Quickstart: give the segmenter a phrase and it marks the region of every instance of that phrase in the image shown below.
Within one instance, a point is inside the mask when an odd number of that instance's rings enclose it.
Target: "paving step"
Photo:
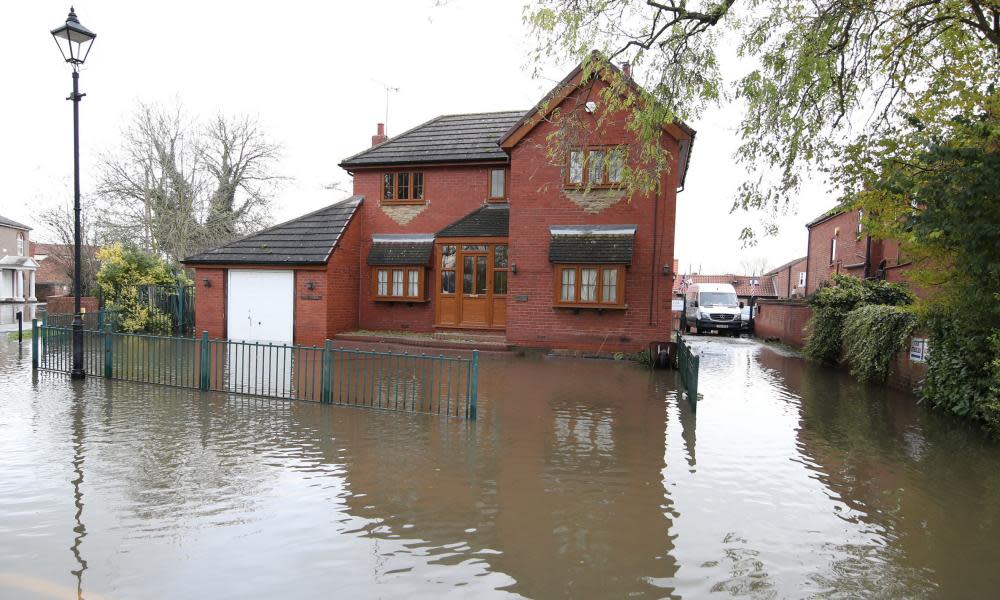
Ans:
[[[419,335],[402,333],[362,331],[364,332],[346,332],[335,335],[334,339],[343,341],[391,344],[421,348],[430,348],[464,350],[477,350],[493,352],[510,352],[511,347],[502,336],[480,336],[476,339],[472,339],[468,336],[439,337],[435,335]]]

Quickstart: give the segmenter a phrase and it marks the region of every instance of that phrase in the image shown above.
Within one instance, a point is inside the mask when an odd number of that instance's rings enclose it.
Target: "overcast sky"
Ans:
[[[521,20],[523,0],[452,0],[439,6],[435,0],[368,0],[364,2],[244,1],[238,2],[175,0],[168,2],[85,0],[74,2],[80,21],[99,35],[81,75],[81,91],[87,94],[81,105],[82,185],[85,194],[95,186],[97,155],[115,149],[120,130],[138,101],[169,104],[178,98],[192,116],[209,116],[219,111],[255,115],[284,150],[278,171],[292,179],[275,198],[274,220],[281,221],[337,201],[348,194],[324,188],[337,181],[349,193],[350,177],[336,163],[368,146],[376,123],[385,119],[385,84],[400,88],[389,100],[388,134],[392,135],[441,114],[530,108],[575,65],[547,64],[541,79],[531,78],[527,52],[532,42]],[[41,0],[10,3],[0,44],[6,73],[0,104],[0,181],[0,215],[34,226],[36,211],[60,203],[71,203],[72,145],[71,104],[65,100],[71,85],[70,72],[48,32],[65,20],[69,2]],[[732,162],[738,113],[724,107],[690,123],[698,131],[685,190],[678,195],[676,254],[683,271],[738,272],[743,258],[763,256],[773,267],[805,254],[806,222],[836,204],[819,181],[810,185],[793,212],[779,219],[779,236],[761,240],[757,248],[743,249],[737,235],[746,222],[757,222],[757,216],[729,212],[735,189],[747,174]],[[48,232],[39,229],[33,237],[44,242]]]

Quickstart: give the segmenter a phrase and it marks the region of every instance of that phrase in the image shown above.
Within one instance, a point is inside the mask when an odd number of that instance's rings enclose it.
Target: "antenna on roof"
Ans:
[[[396,93],[400,91],[400,88],[372,78],[372,81],[382,86],[385,92],[385,115],[384,122],[386,126],[386,130],[388,130],[388,119],[390,99],[390,93]]]

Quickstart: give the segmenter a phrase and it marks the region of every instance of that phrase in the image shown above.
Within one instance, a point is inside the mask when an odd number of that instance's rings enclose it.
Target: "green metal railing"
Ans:
[[[690,403],[693,409],[696,407],[698,398],[698,381],[700,357],[694,353],[678,331],[677,336],[678,360],[678,368]]]
[[[335,348],[328,339],[322,347],[246,342],[209,338],[206,332],[199,338],[171,337],[106,331],[83,330],[84,365],[88,374],[123,380],[245,395],[326,403],[477,419],[478,350],[467,358]],[[72,366],[72,328],[38,324],[33,320],[33,366],[37,369],[68,373]]]
[[[82,317],[84,329],[91,330],[103,330],[109,327],[113,330],[117,330],[119,325],[120,317],[120,312],[106,309],[101,309],[97,311],[83,312]],[[46,313],[42,315],[42,326],[71,327],[74,316],[72,313],[58,313],[50,314]]]

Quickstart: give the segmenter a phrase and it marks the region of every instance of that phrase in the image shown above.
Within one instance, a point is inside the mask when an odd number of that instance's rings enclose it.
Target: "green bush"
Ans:
[[[913,298],[906,288],[900,285],[878,280],[870,280],[864,281],[853,277],[837,274],[831,279],[831,284],[822,286],[808,301],[815,311],[807,326],[809,333],[803,352],[812,359],[829,364],[839,363],[845,340],[843,335],[844,321],[849,313],[860,306],[877,305],[902,306],[912,304]]]
[[[145,332],[157,334],[170,334],[172,327],[170,316],[152,306],[144,299],[140,298],[140,285],[173,286],[187,281],[183,275],[177,275],[165,261],[154,255],[118,244],[103,247],[97,254],[102,266],[96,277],[104,299],[104,307],[119,314],[119,328],[126,332]]]
[[[913,312],[907,308],[896,306],[874,304],[859,307],[851,311],[843,320],[842,334],[846,351],[847,360],[851,366],[851,373],[861,381],[882,383],[886,380],[890,364],[894,356],[906,347],[907,339],[916,325],[917,319]]]

